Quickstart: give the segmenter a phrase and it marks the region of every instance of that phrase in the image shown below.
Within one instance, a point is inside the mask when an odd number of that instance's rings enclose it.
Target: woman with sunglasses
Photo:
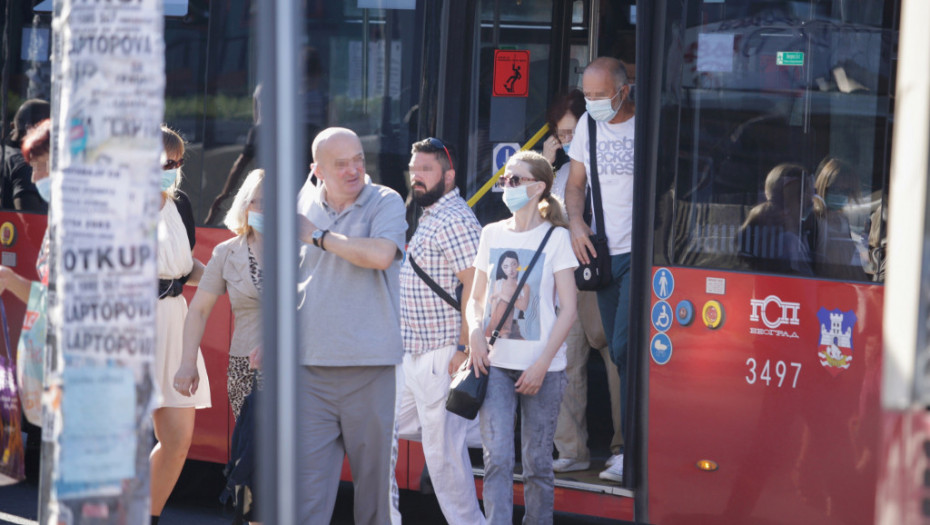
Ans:
[[[487,394],[480,411],[480,419],[485,471],[483,496],[488,524],[512,524],[514,447],[514,416],[518,402],[522,413],[522,457],[526,514],[523,523],[552,523],[554,492],[552,446],[558,412],[565,384],[565,339],[576,315],[576,289],[573,273],[578,264],[571,247],[568,223],[561,202],[552,195],[553,173],[550,163],[539,153],[524,150],[512,156],[505,167],[503,200],[514,216],[483,228],[475,263],[474,284],[466,313],[470,332],[471,362],[477,375],[488,374]],[[489,276],[512,257],[501,257],[507,252],[513,252],[527,267],[551,227],[552,234],[526,278],[528,298],[519,340],[501,335],[490,348],[486,333],[493,311],[489,303],[494,292]],[[517,267],[513,271],[526,272],[526,267]]]
[[[154,432],[157,442],[150,455],[151,473],[151,523],[156,524],[182,470],[192,439],[196,409],[211,407],[210,390],[202,355],[197,350],[196,367],[203,378],[197,391],[186,395],[179,394],[174,387],[174,374],[182,363],[182,336],[188,305],[182,294],[184,285],[197,285],[203,272],[203,264],[193,258],[192,252],[195,242],[194,218],[190,200],[178,187],[185,149],[183,139],[174,130],[161,126],[165,158],[161,180],[161,207],[157,229],[158,248],[157,269],[159,279],[155,365],[155,380],[161,395],[158,406],[153,413]]]

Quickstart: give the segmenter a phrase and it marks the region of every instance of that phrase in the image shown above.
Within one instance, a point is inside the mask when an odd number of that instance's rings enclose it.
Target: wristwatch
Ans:
[[[323,239],[328,232],[328,230],[320,229],[316,229],[311,235],[313,245],[325,251],[325,249],[323,246]]]

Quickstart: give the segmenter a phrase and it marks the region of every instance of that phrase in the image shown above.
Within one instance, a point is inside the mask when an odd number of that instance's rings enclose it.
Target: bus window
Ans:
[[[655,264],[753,271],[855,281],[881,281],[884,253],[884,196],[888,174],[891,129],[894,2],[858,3],[828,1],[809,4],[789,2],[691,3],[680,18],[666,32],[668,54],[662,82],[661,148],[677,153],[659,155]]]

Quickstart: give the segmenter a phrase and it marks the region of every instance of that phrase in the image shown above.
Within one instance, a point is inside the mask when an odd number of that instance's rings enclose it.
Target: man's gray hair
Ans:
[[[597,69],[604,70],[611,74],[615,81],[618,89],[629,84],[629,79],[624,65],[620,60],[610,57],[599,57],[586,66],[585,71]]]

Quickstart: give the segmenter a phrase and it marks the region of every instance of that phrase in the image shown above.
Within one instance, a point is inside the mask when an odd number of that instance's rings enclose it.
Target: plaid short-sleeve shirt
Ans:
[[[408,244],[408,253],[429,276],[451,295],[455,295],[455,289],[459,282],[456,274],[472,266],[477,251],[481,230],[481,226],[456,187],[424,211],[415,233]],[[408,256],[401,269],[401,329],[405,350],[410,353],[419,354],[458,343],[461,329],[461,315],[433,291],[412,269]]]

